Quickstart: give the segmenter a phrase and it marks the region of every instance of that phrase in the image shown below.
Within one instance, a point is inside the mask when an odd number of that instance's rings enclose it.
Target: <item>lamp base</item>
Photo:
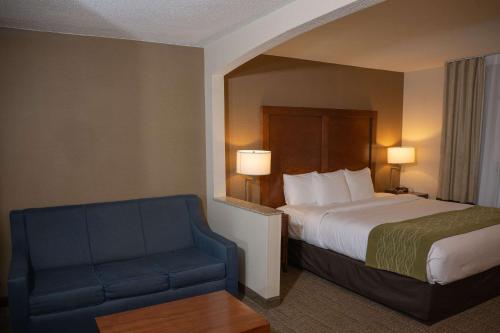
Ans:
[[[256,177],[254,176],[250,176],[245,178],[245,200],[249,202],[253,202],[251,200],[251,188],[249,185],[249,184],[256,183]]]
[[[396,170],[400,173],[401,173],[401,165],[393,165],[395,166],[391,166],[390,173],[390,187],[391,189],[395,189],[394,183],[393,180],[393,171]]]

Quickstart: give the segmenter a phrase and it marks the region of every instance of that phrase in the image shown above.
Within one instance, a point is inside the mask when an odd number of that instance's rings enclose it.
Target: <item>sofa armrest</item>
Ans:
[[[207,227],[201,226],[195,224],[193,227],[193,234],[196,246],[201,249],[206,253],[223,261],[227,262],[232,251],[236,251],[237,247],[235,243],[217,234]]]
[[[193,234],[196,246],[204,252],[225,262],[226,266],[226,289],[235,296],[238,296],[238,266],[237,247],[235,243],[215,233],[208,228],[208,226],[204,226],[193,223]]]
[[[8,294],[9,308],[13,331],[14,332],[27,332],[27,325],[29,314],[29,290],[30,274],[28,262],[26,256],[22,253],[13,253],[10,268],[8,279]]]
[[[187,202],[195,245],[204,252],[225,262],[226,266],[226,290],[238,297],[238,252],[236,243],[225,238],[211,230],[205,220],[202,210],[201,201],[199,197],[191,195],[187,197]]]
[[[197,247],[207,254],[224,261],[226,265],[226,290],[235,296],[238,296],[238,248],[235,243],[214,232],[204,223],[203,224],[195,221],[193,224],[193,234],[195,243]]]

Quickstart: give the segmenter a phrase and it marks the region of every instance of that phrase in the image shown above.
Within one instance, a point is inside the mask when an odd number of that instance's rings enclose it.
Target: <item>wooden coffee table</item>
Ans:
[[[270,331],[269,322],[261,315],[257,313],[226,291],[220,291],[207,294],[123,312],[96,318],[97,325],[100,333],[125,333],[129,332],[142,333],[199,332],[239,332],[266,333]]]

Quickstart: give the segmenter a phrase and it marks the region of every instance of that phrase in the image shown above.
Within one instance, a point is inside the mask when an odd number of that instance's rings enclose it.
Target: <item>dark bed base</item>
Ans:
[[[393,273],[368,267],[362,262],[329,250],[323,249],[298,240],[289,239],[289,259],[290,263],[314,273],[319,276],[386,306],[409,315],[414,318],[427,324],[431,324],[463,311],[468,308],[500,295],[500,265],[489,270],[446,285],[432,284],[427,283]]]

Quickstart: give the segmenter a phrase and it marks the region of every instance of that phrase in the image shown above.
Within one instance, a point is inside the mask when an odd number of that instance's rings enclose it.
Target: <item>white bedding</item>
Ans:
[[[469,205],[425,199],[409,194],[401,195],[381,194],[377,193],[374,198],[355,202],[322,206],[307,205],[293,206],[285,206],[278,208],[290,216],[289,232],[292,238],[301,239],[313,245],[332,250],[358,260],[364,261],[365,257],[369,233],[375,226],[385,223],[396,222],[447,211],[460,210],[470,207]],[[434,243],[430,249],[427,261],[427,278],[430,283],[446,284],[478,273],[500,264],[500,224],[464,234],[443,239]]]

